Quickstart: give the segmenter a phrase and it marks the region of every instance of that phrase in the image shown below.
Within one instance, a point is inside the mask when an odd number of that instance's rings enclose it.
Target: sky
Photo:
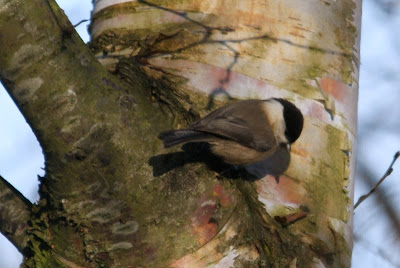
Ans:
[[[390,15],[378,7],[375,0],[363,0],[362,32],[361,37],[361,63],[359,101],[359,117],[358,121],[359,137],[357,155],[358,161],[371,169],[375,180],[379,179],[384,173],[391,161],[395,152],[400,149],[400,92],[399,88],[400,82],[400,7]],[[16,107],[4,89],[0,86],[0,124],[2,128],[0,135],[0,174],[17,188],[25,196],[34,203],[38,198],[38,175],[43,176],[44,161],[41,149],[35,137]],[[400,257],[393,253],[400,252],[400,241],[392,233],[389,222],[374,196],[366,200],[355,212],[354,225],[354,232],[357,238],[353,251],[352,268],[361,268],[378,267],[383,268],[400,267]],[[92,6],[91,0],[59,0],[57,2],[65,12],[74,25],[83,19],[89,19]],[[0,268],[18,268],[23,258],[7,239],[0,235]],[[383,184],[386,190],[387,198],[400,205],[400,161],[394,167],[394,172]],[[356,181],[355,200],[370,189],[358,178]],[[86,22],[76,28],[85,42],[89,41]]]

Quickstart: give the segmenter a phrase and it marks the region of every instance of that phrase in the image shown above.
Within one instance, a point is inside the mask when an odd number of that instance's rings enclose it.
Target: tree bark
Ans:
[[[209,1],[95,1],[92,17],[90,50],[79,38],[68,20],[52,0],[15,1],[3,0],[0,12],[0,79],[34,131],[45,153],[46,175],[41,180],[39,205],[19,207],[25,211],[23,237],[7,236],[24,255],[24,266],[32,267],[349,267],[352,247],[352,203],[358,81],[359,38],[361,1],[296,1],[262,2],[241,0]],[[270,159],[246,170],[225,165],[210,153],[204,144],[189,144],[179,148],[165,150],[156,138],[159,132],[171,128],[184,127],[224,103],[250,97],[255,98],[283,97],[292,101],[301,109],[305,117],[304,131],[292,148],[290,165],[278,179],[268,174],[272,163],[279,164],[279,160]],[[8,192],[22,204],[26,204],[21,196],[4,184]],[[8,232],[0,225],[3,235]]]
[[[30,218],[30,213],[32,205],[27,199],[3,178],[0,175],[0,229],[1,233],[7,237],[14,245],[19,251],[23,251],[26,246],[28,238],[26,230],[28,226],[28,222]]]

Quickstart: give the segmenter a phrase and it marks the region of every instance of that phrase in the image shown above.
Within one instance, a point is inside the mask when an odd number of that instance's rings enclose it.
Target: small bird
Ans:
[[[272,98],[265,100],[243,100],[220,108],[212,112],[196,122],[186,129],[176,130],[168,130],[159,134],[158,138],[162,140],[166,148],[182,143],[193,142],[208,142],[211,146],[211,151],[216,155],[220,157],[228,164],[245,166],[259,162],[269,157],[283,148],[290,153],[290,145],[298,139],[302,131],[303,125],[303,116],[301,112],[295,105],[288,101],[280,98]]]

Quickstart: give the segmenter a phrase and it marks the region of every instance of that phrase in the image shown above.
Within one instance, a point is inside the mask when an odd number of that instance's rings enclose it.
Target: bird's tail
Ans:
[[[160,133],[158,137],[159,139],[163,141],[164,147],[167,148],[181,143],[192,142],[196,142],[209,141],[212,139],[212,135],[202,132],[188,129],[185,129],[181,130],[168,130]]]

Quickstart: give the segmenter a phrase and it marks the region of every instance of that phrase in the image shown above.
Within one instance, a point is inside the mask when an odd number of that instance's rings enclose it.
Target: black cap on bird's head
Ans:
[[[283,106],[284,107],[283,112],[283,114],[286,125],[285,135],[289,142],[290,143],[292,143],[296,141],[299,137],[302,131],[304,119],[302,114],[300,110],[292,103],[286,100],[279,98],[274,98],[275,100],[280,102]]]

